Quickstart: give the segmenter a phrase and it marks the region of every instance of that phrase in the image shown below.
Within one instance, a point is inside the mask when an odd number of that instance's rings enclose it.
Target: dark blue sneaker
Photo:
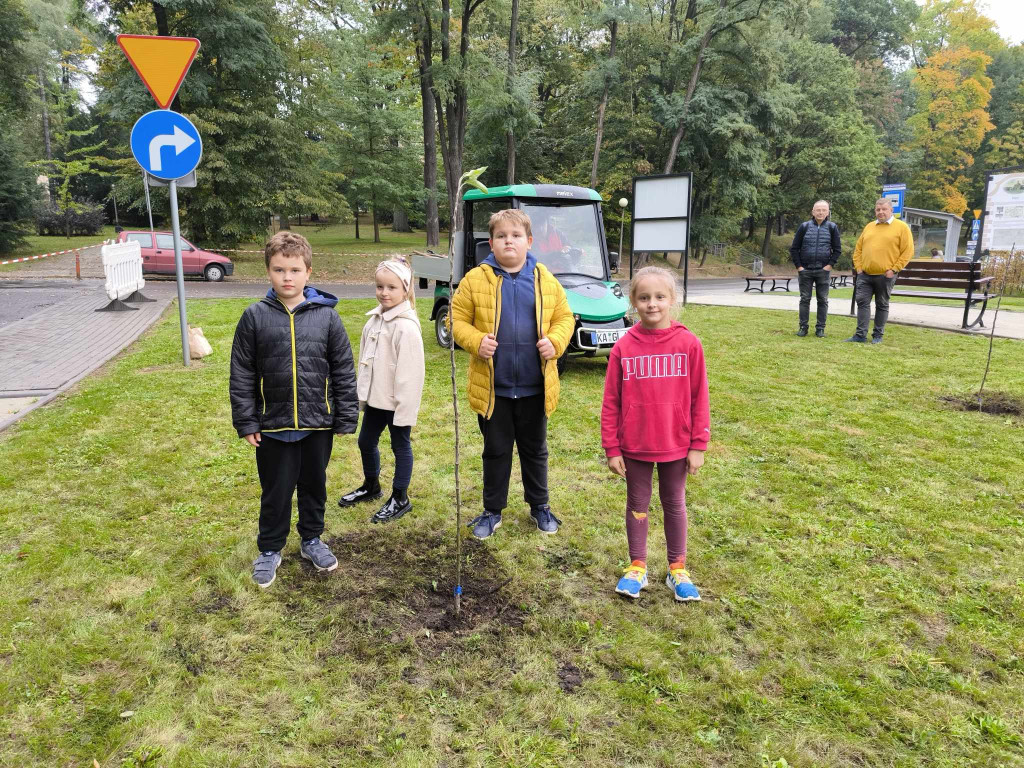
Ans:
[[[310,561],[317,571],[324,572],[325,571],[329,572],[335,570],[338,566],[338,560],[325,543],[324,544],[318,536],[300,543],[300,553],[301,557]]]
[[[860,337],[855,335],[843,340],[844,342],[865,343],[868,341],[866,337]]]
[[[551,511],[548,504],[536,506],[531,508],[530,514],[536,523],[539,531],[546,534],[553,534],[557,533],[561,522]]]
[[[881,336],[873,336],[870,343],[873,344],[878,344],[882,343],[882,339],[883,340]]]
[[[260,553],[253,563],[253,571],[252,576],[253,580],[260,588],[267,588],[272,584],[276,577],[276,572],[282,560],[280,552],[276,551],[266,551]]]
[[[472,528],[472,532],[473,536],[481,540],[486,539],[493,535],[496,530],[501,527],[502,521],[502,516],[500,512],[491,512],[485,510],[483,514],[471,521],[467,526]]]

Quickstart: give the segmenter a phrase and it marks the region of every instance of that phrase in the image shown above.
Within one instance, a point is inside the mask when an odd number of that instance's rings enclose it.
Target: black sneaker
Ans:
[[[844,342],[863,343],[867,343],[867,339],[864,337],[860,337],[855,335],[843,340]]]
[[[801,337],[805,337],[808,333],[808,329],[804,327],[802,327],[796,332],[796,336]]]
[[[407,497],[400,501],[393,494],[388,500],[371,518],[371,522],[376,523],[386,523],[400,518],[412,509],[411,501]]]
[[[553,534],[557,533],[561,522],[551,511],[548,504],[536,506],[531,508],[530,514],[536,523],[539,531],[546,534]]]
[[[815,334],[816,337],[821,338],[825,337],[825,330],[823,329],[816,329]]]
[[[382,491],[378,479],[371,481],[366,481],[358,488],[350,492],[345,494],[339,499],[338,504],[341,507],[346,507],[353,506],[360,503],[377,499],[382,497]]]
[[[493,535],[496,530],[501,527],[502,521],[502,516],[500,512],[492,512],[486,511],[468,524],[472,529],[473,536],[481,540],[486,539]]]

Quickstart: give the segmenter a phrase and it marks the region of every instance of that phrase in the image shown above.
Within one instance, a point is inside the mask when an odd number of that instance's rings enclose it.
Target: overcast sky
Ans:
[[[1018,44],[1024,41],[1024,0],[981,0],[979,5],[987,16],[995,21],[1002,36],[1013,44]]]

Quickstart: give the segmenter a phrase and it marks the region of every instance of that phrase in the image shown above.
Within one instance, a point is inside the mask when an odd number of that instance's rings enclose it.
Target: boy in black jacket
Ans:
[[[290,525],[292,497],[297,488],[300,554],[319,571],[334,571],[339,563],[322,539],[326,499],[326,473],[335,434],[355,433],[358,417],[356,381],[350,342],[335,307],[338,298],[305,285],[311,274],[311,246],[304,237],[284,230],[273,236],[265,246],[265,261],[271,286],[265,298],[245,309],[235,332],[231,356],[229,387],[233,424],[238,434],[254,447],[262,491],[257,544],[260,554],[253,564],[253,580],[263,589],[274,581]]]

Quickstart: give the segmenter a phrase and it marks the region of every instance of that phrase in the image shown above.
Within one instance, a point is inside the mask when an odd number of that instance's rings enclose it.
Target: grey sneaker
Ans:
[[[501,527],[502,521],[502,516],[500,512],[490,512],[485,510],[483,514],[471,521],[467,526],[473,528],[472,533],[474,537],[481,540],[486,539],[493,535],[496,530]]]
[[[276,572],[282,560],[280,552],[276,551],[267,551],[262,553],[254,560],[252,577],[254,582],[261,588],[267,588],[273,583],[276,577]]]
[[[334,571],[338,566],[338,560],[323,541],[317,537],[312,539],[301,542],[300,549],[300,555],[311,562],[317,571]]]

